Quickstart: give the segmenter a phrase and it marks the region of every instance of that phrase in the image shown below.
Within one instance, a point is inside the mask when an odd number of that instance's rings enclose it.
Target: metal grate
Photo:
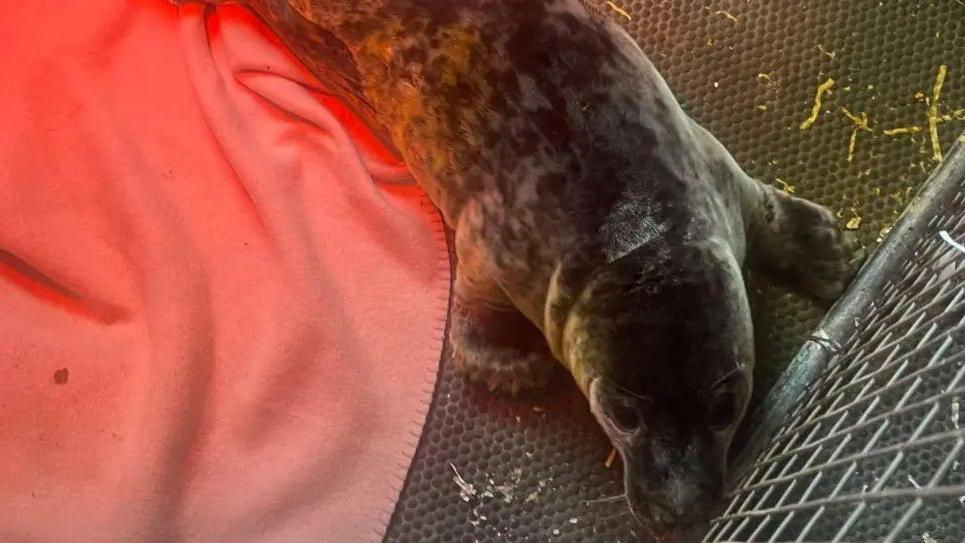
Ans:
[[[768,440],[742,477],[724,514],[715,521],[704,541],[885,541],[962,542],[965,538],[965,247],[955,247],[955,240],[965,240],[965,144],[959,143],[911,206],[893,234],[852,287],[851,294],[834,308],[826,323],[788,372],[810,367],[817,376],[809,387],[799,379],[778,389],[764,405],[775,404],[798,389],[792,405],[786,418],[764,421],[757,435]]]

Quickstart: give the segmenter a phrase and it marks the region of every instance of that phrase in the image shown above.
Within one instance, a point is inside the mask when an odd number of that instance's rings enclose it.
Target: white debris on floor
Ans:
[[[453,480],[460,489],[460,496],[463,501],[469,502],[472,497],[476,496],[477,492],[476,488],[465,480],[459,473],[454,465],[450,461],[449,465],[454,473]]]
[[[498,491],[502,496],[503,501],[508,504],[514,502],[516,488],[520,481],[522,473],[520,467],[513,470],[510,482],[502,485],[496,485],[490,477],[489,482],[494,490]]]
[[[947,231],[943,230],[939,232],[939,237],[948,244],[959,251],[965,253],[965,246],[951,238],[950,234]]]
[[[961,429],[960,426],[960,404],[959,400],[956,396],[952,401],[951,406],[951,420],[953,427],[957,430]]]
[[[524,503],[529,503],[537,501],[539,497],[543,491],[546,487],[548,483],[552,481],[552,477],[546,479],[542,479],[538,481],[538,488],[534,491],[527,495],[526,500],[525,498]]]
[[[512,470],[508,481],[498,483],[489,472],[485,474],[485,482],[478,482],[474,484],[463,477],[454,464],[450,462],[449,464],[454,474],[452,480],[460,490],[460,498],[471,505],[469,523],[475,527],[478,527],[487,520],[486,516],[480,513],[480,508],[487,504],[488,500],[498,500],[508,504],[522,498],[522,494],[518,494],[523,471],[520,467]],[[553,478],[537,480],[538,487],[527,494],[523,503],[536,502]]]

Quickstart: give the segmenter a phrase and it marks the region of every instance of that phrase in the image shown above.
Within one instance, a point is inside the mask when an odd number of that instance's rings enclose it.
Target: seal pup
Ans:
[[[728,448],[752,394],[753,332],[743,278],[745,263],[773,272],[806,293],[827,301],[835,298],[850,280],[862,258],[826,208],[768,187],[747,175],[718,140],[685,113],[655,67],[622,27],[578,0],[237,0],[260,17],[316,76],[343,98],[406,163],[455,234],[456,265],[450,333],[455,365],[470,378],[498,391],[514,392],[544,386],[558,362],[567,368],[623,460],[626,494],[632,514],[655,535],[703,522],[722,493]]]

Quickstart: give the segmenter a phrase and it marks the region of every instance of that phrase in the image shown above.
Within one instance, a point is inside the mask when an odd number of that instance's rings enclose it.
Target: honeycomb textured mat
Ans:
[[[750,175],[831,207],[869,245],[884,235],[915,189],[935,166],[928,128],[929,104],[940,65],[948,65],[935,117],[942,150],[947,149],[965,125],[965,6],[960,0],[771,2],[740,0],[714,2],[613,0],[629,19],[603,1],[587,0],[623,23],[660,70],[687,111],[719,137]],[[599,500],[622,493],[619,459],[608,469],[603,464],[611,449],[589,415],[581,394],[561,374],[545,394],[517,400],[494,397],[456,376],[444,352],[434,398],[420,444],[386,534],[386,542],[460,542],[523,541],[599,542],[640,541],[624,503]],[[758,339],[757,400],[777,377],[825,311],[780,287],[772,278],[752,276],[750,288]],[[810,115],[818,86],[830,78],[835,80],[813,125],[803,131],[799,126]],[[856,138],[850,162],[849,143],[853,133]]]
[[[746,473],[723,516],[713,526],[705,541],[804,541],[961,542],[965,536],[965,249],[948,240],[965,240],[965,142],[939,173],[928,188],[937,184],[942,197],[925,202],[926,212],[916,218],[925,227],[903,236],[895,258],[885,264],[884,285],[872,287],[875,294],[853,314],[855,328],[789,414],[788,419]]]

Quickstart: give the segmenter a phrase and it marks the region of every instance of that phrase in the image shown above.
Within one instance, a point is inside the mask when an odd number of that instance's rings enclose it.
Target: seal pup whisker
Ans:
[[[588,500],[583,500],[583,504],[604,503],[610,503],[627,499],[626,493],[620,493],[622,494],[612,496],[594,499]]]

